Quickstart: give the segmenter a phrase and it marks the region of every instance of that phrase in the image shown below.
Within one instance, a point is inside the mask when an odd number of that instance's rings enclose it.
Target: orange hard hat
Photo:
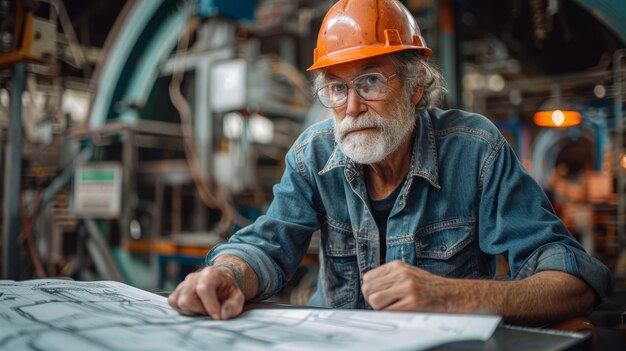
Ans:
[[[322,23],[317,42],[317,47],[314,51],[314,62],[308,71],[367,58],[405,50],[418,50],[423,55],[428,56],[433,52],[426,45],[419,28],[412,14],[397,0],[339,0],[327,13]]]

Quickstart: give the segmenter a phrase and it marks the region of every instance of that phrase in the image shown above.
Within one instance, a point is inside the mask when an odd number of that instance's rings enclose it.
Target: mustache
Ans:
[[[381,116],[374,113],[370,114],[361,115],[358,117],[354,117],[347,115],[338,123],[336,123],[335,127],[338,136],[342,139],[346,136],[345,135],[356,130],[372,128],[376,129],[380,131],[384,129],[384,122]]]

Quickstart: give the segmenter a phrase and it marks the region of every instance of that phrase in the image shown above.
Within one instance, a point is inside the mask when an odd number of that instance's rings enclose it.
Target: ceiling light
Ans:
[[[574,126],[580,124],[582,119],[580,113],[576,111],[566,110],[560,110],[556,110],[544,111],[540,111],[534,114],[533,119],[535,124],[539,126],[548,127],[567,127]]]
[[[579,111],[581,104],[580,99],[574,96],[562,96],[558,88],[554,88],[553,91],[552,97],[545,102],[540,106],[539,111],[534,114],[533,120],[536,125],[544,127],[556,127],[558,128],[576,126],[582,122],[582,117]]]

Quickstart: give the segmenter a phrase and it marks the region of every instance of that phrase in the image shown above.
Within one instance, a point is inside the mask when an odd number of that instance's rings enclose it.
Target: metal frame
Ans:
[[[5,150],[6,153],[4,167],[3,220],[3,256],[2,275],[3,279],[18,280],[18,248],[17,239],[21,229],[21,224],[19,210],[20,199],[21,179],[22,149],[23,134],[22,125],[22,93],[24,89],[25,77],[25,63],[17,63],[14,68],[10,106],[11,111],[7,146]]]

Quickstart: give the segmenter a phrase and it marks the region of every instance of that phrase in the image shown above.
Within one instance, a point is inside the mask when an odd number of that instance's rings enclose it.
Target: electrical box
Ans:
[[[210,99],[212,110],[216,112],[224,112],[242,110],[247,106],[247,62],[243,59],[233,59],[235,60],[221,61],[217,62],[212,66],[210,79]]]
[[[110,219],[119,218],[121,211],[122,185],[122,179],[123,173],[121,164],[118,162],[98,162],[78,165],[75,172],[74,197],[74,205],[75,213],[78,217],[87,218]]]
[[[31,41],[30,52],[34,55],[40,57],[53,57],[57,54],[55,53],[57,40],[57,27],[55,22],[41,18],[33,17],[32,22]]]

